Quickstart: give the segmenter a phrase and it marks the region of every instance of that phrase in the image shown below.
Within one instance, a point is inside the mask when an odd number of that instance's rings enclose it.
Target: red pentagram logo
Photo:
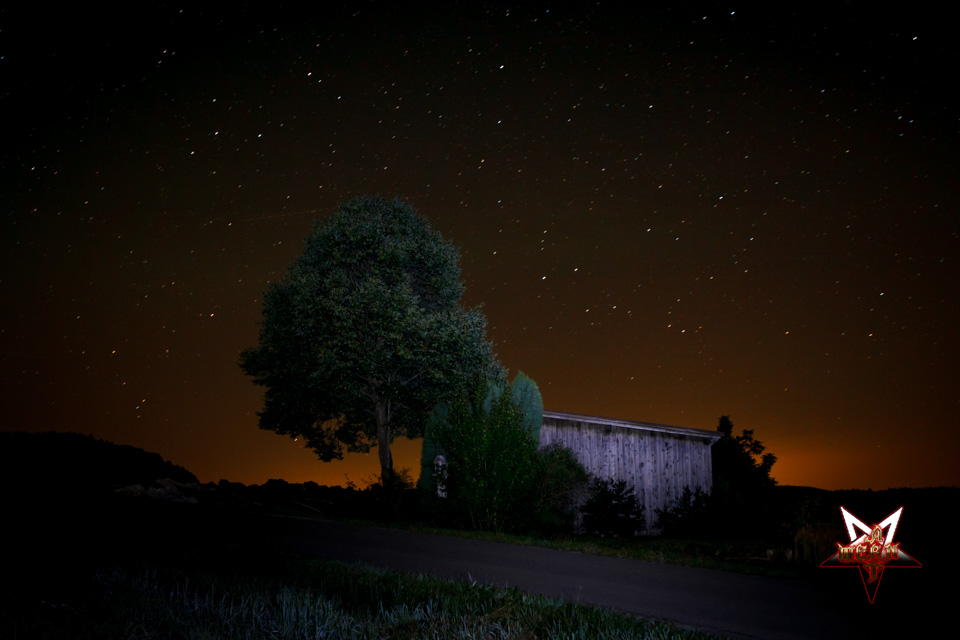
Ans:
[[[903,510],[902,506],[879,523],[869,526],[841,506],[840,510],[850,541],[845,545],[837,542],[837,552],[820,564],[822,568],[855,567],[859,569],[869,602],[873,604],[885,568],[918,568],[923,565],[900,549],[900,542],[893,541]]]

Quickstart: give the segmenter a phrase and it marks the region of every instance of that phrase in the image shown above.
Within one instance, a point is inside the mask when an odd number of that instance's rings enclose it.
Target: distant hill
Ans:
[[[117,488],[138,484],[148,485],[158,479],[169,478],[182,483],[197,483],[197,478],[184,468],[166,461],[158,454],[76,433],[46,432],[42,433],[0,432],[0,492],[5,494],[24,493],[34,494],[52,491],[59,495],[75,493],[108,493]]]

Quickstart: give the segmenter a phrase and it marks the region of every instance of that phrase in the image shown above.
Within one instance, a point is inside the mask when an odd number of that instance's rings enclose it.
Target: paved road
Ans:
[[[857,571],[823,569],[823,578],[813,583],[760,577],[436,535],[293,518],[273,518],[262,522],[262,530],[273,548],[305,553],[323,558],[362,562],[409,572],[424,572],[442,577],[510,587],[575,602],[608,607],[654,619],[668,620],[684,627],[737,637],[781,639],[818,638],[853,638],[881,634],[884,638],[914,637],[934,628],[935,605],[919,593],[932,591],[915,571],[899,571],[882,582],[876,604],[868,605]]]

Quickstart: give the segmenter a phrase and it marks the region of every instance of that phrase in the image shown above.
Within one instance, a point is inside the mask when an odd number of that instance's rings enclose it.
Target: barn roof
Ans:
[[[721,432],[699,429],[625,420],[578,414],[551,411],[543,410],[543,419],[567,420],[614,427],[659,432],[682,436],[707,439],[711,444],[721,438]]]

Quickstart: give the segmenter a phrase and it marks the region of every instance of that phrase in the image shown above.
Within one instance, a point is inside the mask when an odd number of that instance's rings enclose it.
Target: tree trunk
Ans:
[[[378,402],[376,408],[377,431],[378,445],[378,454],[381,467],[381,484],[386,487],[393,484],[394,476],[392,456],[390,448],[391,441],[388,409],[385,403]]]

